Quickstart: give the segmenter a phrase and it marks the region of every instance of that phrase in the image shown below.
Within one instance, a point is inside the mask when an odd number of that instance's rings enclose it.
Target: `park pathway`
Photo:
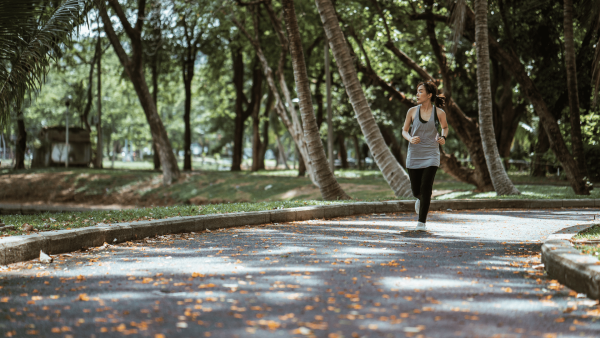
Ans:
[[[411,213],[385,214],[239,228],[208,232],[167,236],[120,244],[56,257],[55,262],[45,266],[32,262],[14,264],[0,271],[0,332],[2,337],[120,337],[125,335],[147,337],[459,337],[600,337],[600,309],[596,303],[547,278],[539,267],[541,242],[551,234],[575,232],[598,213],[597,209],[556,209],[548,210],[433,211],[430,215],[427,232],[413,232],[417,216]]]

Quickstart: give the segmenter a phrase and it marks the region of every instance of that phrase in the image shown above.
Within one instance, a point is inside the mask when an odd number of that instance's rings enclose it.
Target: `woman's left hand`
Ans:
[[[436,141],[441,145],[444,145],[446,141],[444,137],[440,137],[438,134]]]

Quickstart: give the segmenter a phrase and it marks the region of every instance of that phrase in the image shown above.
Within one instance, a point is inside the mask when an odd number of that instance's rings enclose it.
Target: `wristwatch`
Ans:
[[[444,140],[447,140],[446,136],[442,135],[441,134],[440,138],[444,138]]]

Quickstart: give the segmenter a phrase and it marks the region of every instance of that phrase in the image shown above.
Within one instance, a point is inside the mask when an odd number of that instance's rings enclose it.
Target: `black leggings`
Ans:
[[[426,224],[427,214],[429,210],[432,192],[432,188],[438,167],[436,166],[430,166],[430,167],[419,169],[408,169],[408,173],[410,178],[413,195],[420,200],[420,208],[418,221]]]

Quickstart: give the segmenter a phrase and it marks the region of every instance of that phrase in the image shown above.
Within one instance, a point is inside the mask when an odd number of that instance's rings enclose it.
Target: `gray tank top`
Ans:
[[[439,143],[437,143],[436,138],[438,131],[435,125],[436,108],[433,106],[431,116],[428,121],[422,123],[420,112],[421,104],[417,108],[417,113],[412,124],[411,136],[419,136],[421,141],[417,144],[409,143],[406,164],[407,168],[412,169],[420,169],[432,166],[440,167],[440,158]]]

